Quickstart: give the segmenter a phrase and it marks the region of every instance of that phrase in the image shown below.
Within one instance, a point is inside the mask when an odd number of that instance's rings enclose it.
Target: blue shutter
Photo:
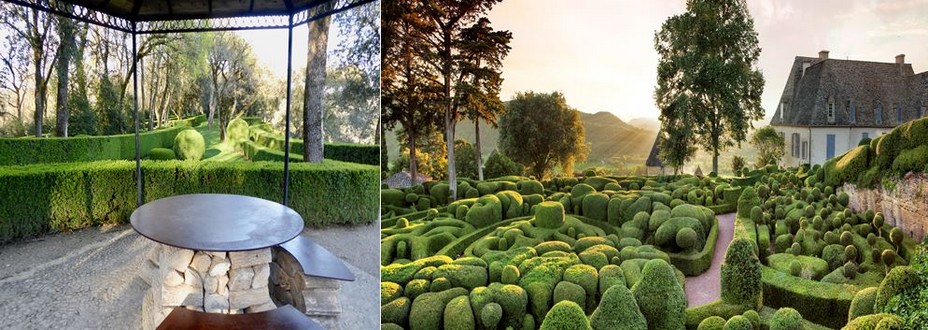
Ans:
[[[826,139],[826,159],[830,159],[834,158],[835,154],[835,135],[833,134],[827,134]]]

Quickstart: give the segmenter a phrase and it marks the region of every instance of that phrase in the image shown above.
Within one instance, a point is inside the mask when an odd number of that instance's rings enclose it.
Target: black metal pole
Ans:
[[[132,56],[133,60],[132,67],[134,93],[133,97],[134,103],[135,145],[136,174],[137,192],[137,205],[141,207],[143,198],[142,195],[142,179],[141,174],[140,151],[139,121],[138,78],[137,74],[138,68],[135,64],[138,58],[137,47],[136,23],[132,22]]]
[[[285,154],[284,163],[284,186],[283,205],[288,206],[289,198],[289,172],[290,140],[291,108],[291,92],[293,37],[293,15],[291,14],[288,21],[288,44],[287,63],[286,104],[285,127],[285,141],[284,150]]]

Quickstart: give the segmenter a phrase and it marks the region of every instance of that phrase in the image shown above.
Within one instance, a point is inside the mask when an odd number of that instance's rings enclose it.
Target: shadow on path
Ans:
[[[733,230],[735,213],[730,213],[717,216],[719,224],[719,235],[716,243],[710,268],[704,273],[700,275],[686,278],[685,292],[687,299],[688,307],[697,307],[711,302],[720,298],[720,266],[724,259],[727,248],[733,237]]]

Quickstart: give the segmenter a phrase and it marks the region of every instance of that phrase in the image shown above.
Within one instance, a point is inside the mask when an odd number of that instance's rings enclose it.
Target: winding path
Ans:
[[[719,299],[720,295],[720,266],[723,261],[726,250],[733,237],[733,229],[735,217],[735,213],[729,213],[717,216],[719,224],[719,235],[714,249],[712,262],[710,268],[703,274],[686,278],[685,291],[687,299],[688,307],[697,307]]]

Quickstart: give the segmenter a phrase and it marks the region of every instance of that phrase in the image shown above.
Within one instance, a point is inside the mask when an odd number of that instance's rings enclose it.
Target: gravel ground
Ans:
[[[69,233],[53,234],[0,246],[0,321],[0,329],[138,329],[140,325],[141,304],[143,295],[148,286],[139,276],[145,257],[155,243],[139,235],[127,225],[90,228]],[[329,328],[352,329],[376,329],[379,325],[379,228],[376,223],[371,225],[320,229],[307,229],[302,233],[344,260],[358,279],[354,282],[343,282],[338,295],[343,311],[336,321],[319,320]]]
[[[719,235],[714,249],[712,263],[709,269],[704,273],[700,275],[686,278],[686,284],[685,291],[688,303],[688,307],[697,307],[711,302],[720,298],[720,266],[723,261],[727,248],[733,237],[733,230],[735,213],[730,213],[717,216],[719,223]]]

